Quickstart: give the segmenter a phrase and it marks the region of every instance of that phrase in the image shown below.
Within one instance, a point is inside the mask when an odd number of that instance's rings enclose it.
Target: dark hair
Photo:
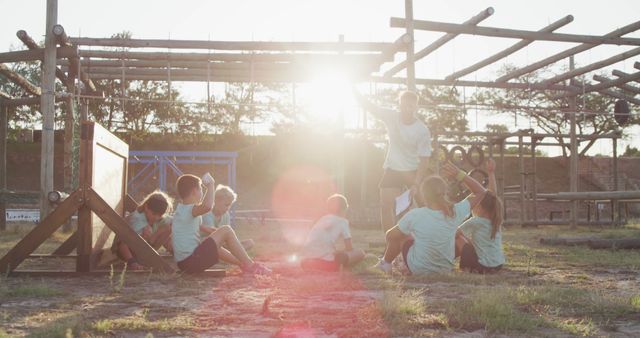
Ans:
[[[348,208],[348,203],[346,197],[340,194],[334,194],[327,199],[327,209],[329,213],[334,214],[338,214],[347,210]]]
[[[428,207],[433,209],[440,210],[444,213],[446,217],[452,218],[455,217],[455,211],[453,207],[453,203],[448,200],[446,196],[448,190],[447,183],[439,176],[434,175],[426,178],[422,183],[420,187],[420,191]]]
[[[491,220],[492,228],[491,239],[495,239],[495,237],[500,228],[503,221],[503,206],[501,201],[492,191],[487,191],[484,197],[479,204],[479,207],[488,212],[490,215],[489,219]]]
[[[191,194],[193,190],[198,188],[201,184],[201,180],[199,177],[189,174],[185,174],[180,176],[177,180],[176,187],[178,194],[181,199],[185,199]]]
[[[159,215],[163,215],[167,212],[169,212],[172,210],[171,203],[171,198],[164,193],[160,191],[156,191],[146,196],[144,200],[140,206],[141,209],[145,207],[155,214]]]

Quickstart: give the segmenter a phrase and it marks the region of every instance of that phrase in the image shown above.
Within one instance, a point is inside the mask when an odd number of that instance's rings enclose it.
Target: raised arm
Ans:
[[[354,96],[356,100],[362,107],[364,109],[372,114],[375,118],[379,119],[383,119],[386,112],[386,110],[376,105],[371,102],[366,98],[354,87],[352,91]]]
[[[196,217],[205,214],[210,211],[211,211],[214,203],[214,193],[215,189],[214,188],[215,183],[212,179],[206,186],[206,192],[204,198],[201,203],[194,206],[192,210],[192,216]]]
[[[497,194],[497,184],[495,174],[496,165],[495,161],[491,158],[489,158],[486,164],[486,166],[488,177],[488,190],[494,193],[495,194]]]
[[[446,163],[442,169],[443,175],[456,180],[462,183],[470,190],[472,194],[466,198],[470,201],[471,208],[475,207],[482,199],[486,191],[484,187],[481,184],[451,163]]]

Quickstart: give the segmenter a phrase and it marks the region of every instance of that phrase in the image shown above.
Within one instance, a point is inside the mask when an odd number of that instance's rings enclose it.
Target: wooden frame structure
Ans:
[[[640,89],[630,83],[640,79],[640,71],[630,75],[614,69],[615,79],[593,77],[598,83],[579,83],[578,77],[618,62],[640,55],[640,39],[624,36],[640,29],[640,20],[599,36],[559,33],[554,32],[573,21],[573,16],[568,15],[535,31],[479,26],[481,22],[495,13],[494,8],[488,7],[461,24],[447,23],[414,19],[413,0],[405,0],[405,18],[390,18],[390,27],[405,29],[404,33],[394,42],[347,42],[342,38],[333,42],[268,42],[90,38],[85,37],[69,38],[57,21],[57,0],[47,0],[46,48],[38,48],[23,30],[16,35],[30,50],[0,53],[0,62],[13,62],[43,60],[44,70],[43,84],[40,89],[6,67],[0,68],[0,74],[8,78],[34,96],[30,98],[13,98],[5,94],[0,111],[19,104],[35,104],[40,100],[41,110],[45,117],[42,160],[42,194],[49,192],[52,181],[52,124],[54,96],[51,89],[56,76],[65,83],[68,94],[60,99],[71,101],[75,98],[81,102],[96,89],[91,80],[110,79],[167,81],[170,89],[172,81],[225,82],[281,82],[292,83],[308,81],[314,78],[312,69],[342,71],[353,81],[363,81],[404,84],[410,89],[415,89],[416,85],[511,89],[529,91],[545,91],[557,98],[569,97],[571,160],[570,170],[571,192],[577,192],[578,166],[575,97],[588,92],[594,92],[624,100],[636,105],[640,104],[640,99],[635,98]],[[443,78],[415,78],[415,64],[462,34],[517,39],[513,45]],[[464,80],[465,76],[496,62],[538,41],[550,41],[579,44],[490,81]],[[537,83],[531,83],[513,80],[544,67],[604,44],[633,46],[633,49],[578,68],[572,66],[569,71]],[[443,32],[445,35],[416,52],[414,37],[415,30]],[[66,120],[71,125],[75,114],[73,104],[69,104]],[[387,69],[397,53],[405,54],[405,59]],[[576,223],[575,203],[572,214],[572,224]],[[400,77],[394,75],[406,69],[406,76]],[[158,52],[157,48],[168,48],[170,52]],[[116,46],[120,51],[108,50]],[[636,63],[635,68],[640,70],[640,64]]]
[[[124,219],[125,204],[130,202],[127,196],[127,173],[128,145],[94,122],[86,122],[82,124],[81,163],[80,187],[74,191],[56,208],[19,242],[0,259],[0,272],[11,275],[19,265],[26,259],[65,222],[77,212],[78,216],[78,230],[51,255],[56,256],[67,255],[75,248],[77,252],[75,273],[88,273],[96,270],[97,263],[104,248],[108,247],[112,232],[116,234],[131,248],[142,263],[164,273],[173,273],[174,269],[143,239],[131,229]],[[69,271],[46,271],[48,275],[69,273]]]

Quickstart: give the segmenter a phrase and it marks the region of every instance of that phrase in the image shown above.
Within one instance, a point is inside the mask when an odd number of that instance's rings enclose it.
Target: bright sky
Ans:
[[[341,33],[347,41],[380,41],[391,42],[403,33],[403,29],[389,28],[389,17],[404,17],[404,0],[270,0],[216,0],[151,1],[147,0],[123,1],[60,0],[58,22],[63,25],[70,36],[106,37],[125,30],[132,32],[135,38],[283,41],[336,41]],[[489,6],[495,9],[494,15],[484,21],[480,25],[528,30],[537,30],[569,14],[574,15],[574,21],[555,32],[596,35],[602,35],[639,19],[640,0],[610,0],[606,1],[562,0],[512,1],[458,0],[436,1],[414,0],[414,18],[419,19],[449,22],[463,22]],[[460,36],[417,64],[417,77],[439,78],[476,62],[514,43],[513,39],[486,38],[470,36]],[[0,49],[7,50],[12,46],[21,48],[20,42],[15,36],[16,31],[23,28],[36,40],[43,40],[45,21],[45,0],[0,0],[4,16],[0,23]],[[507,62],[522,66],[570,47],[575,44],[548,42],[536,42],[507,58]],[[631,47],[601,46],[576,55],[577,66],[585,65],[631,49]],[[503,61],[466,76],[470,80],[492,80]],[[443,34],[417,31],[416,36],[416,51],[422,48]],[[188,99],[201,100],[207,95],[200,85],[182,86]],[[634,72],[633,62],[640,59],[636,57],[606,68]],[[610,153],[609,145],[595,147],[595,153]],[[488,120],[483,119],[477,123],[480,130]],[[640,38],[640,31],[625,36]],[[470,128],[475,129],[476,121],[471,119]],[[402,55],[398,54],[395,61],[401,61]],[[627,142],[620,142],[621,150]],[[638,135],[637,127],[631,134]]]

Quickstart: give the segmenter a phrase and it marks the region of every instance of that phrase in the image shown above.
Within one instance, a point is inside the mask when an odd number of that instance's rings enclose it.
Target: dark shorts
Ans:
[[[219,259],[218,251],[216,243],[210,236],[203,241],[199,245],[190,256],[181,261],[176,264],[183,271],[189,273],[199,273],[209,268],[218,263]]]
[[[403,243],[402,250],[402,255],[404,262],[404,263],[409,271],[410,273],[411,271],[408,264],[408,260],[407,255],[408,257],[408,252],[412,245],[414,244],[415,240],[412,238],[407,240]]]
[[[463,246],[462,251],[460,258],[460,269],[465,271],[484,274],[497,272],[501,269],[502,265],[495,267],[486,267],[479,263],[479,259],[475,250],[472,244],[468,243]]]
[[[390,169],[385,169],[383,176],[379,184],[379,188],[393,188],[402,189],[411,187],[414,184],[415,180],[416,171],[398,171]]]
[[[341,265],[345,267],[348,265],[348,256],[343,252],[335,252],[335,259],[331,261],[319,258],[306,258],[301,261],[301,266],[303,270],[310,272],[314,271],[327,272],[335,272],[339,271]]]

